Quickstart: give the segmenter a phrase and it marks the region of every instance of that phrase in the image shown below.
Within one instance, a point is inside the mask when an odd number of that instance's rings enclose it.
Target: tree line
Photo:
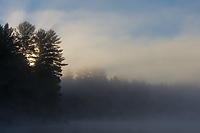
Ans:
[[[60,85],[62,68],[60,67],[67,65],[63,63],[64,59],[62,55],[62,50],[59,46],[61,42],[60,39],[53,30],[46,31],[43,29],[36,30],[35,26],[30,23],[25,21],[25,22],[19,24],[17,28],[11,28],[7,22],[4,26],[0,25],[0,107],[1,111],[8,112],[11,114],[18,114],[25,113],[31,116],[50,116],[57,110],[61,100]]]
[[[198,85],[190,84],[152,84],[142,81],[135,80],[129,81],[125,80],[124,78],[119,76],[115,76],[111,78],[107,78],[105,70],[98,68],[94,68],[84,67],[79,69],[75,74],[69,69],[65,71],[64,76],[61,83],[62,88],[61,91],[63,95],[62,106],[62,110],[67,119],[130,119],[132,120],[142,118],[148,119],[153,118],[159,118],[163,117],[167,118],[171,117],[176,118],[189,118],[196,119],[200,118],[199,111],[200,100],[199,96],[200,92],[200,89]]]

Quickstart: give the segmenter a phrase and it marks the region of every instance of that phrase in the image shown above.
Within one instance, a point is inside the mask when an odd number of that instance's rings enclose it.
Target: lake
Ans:
[[[199,133],[200,131],[200,121],[194,120],[168,120],[164,119],[166,120],[137,120],[133,121],[127,120],[98,120],[100,121],[94,120],[87,120],[73,121],[69,121],[69,123],[56,123],[52,122],[46,123],[45,124],[40,122],[32,124],[26,122],[24,123],[17,123],[9,125],[4,124],[0,126],[0,133],[179,133],[188,133],[190,132],[195,133]]]

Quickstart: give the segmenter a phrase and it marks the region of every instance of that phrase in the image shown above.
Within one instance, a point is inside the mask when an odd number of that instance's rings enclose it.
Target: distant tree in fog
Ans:
[[[69,117],[73,116],[77,118],[82,118],[93,117],[97,118],[106,117],[110,118],[113,117],[126,117],[130,116],[131,117],[135,116],[139,113],[145,113],[145,111],[151,104],[151,99],[149,98],[148,87],[144,84],[134,84],[130,82],[124,81],[126,80],[121,80],[116,76],[108,80],[106,76],[105,70],[98,68],[92,68],[84,67],[80,69],[76,72],[77,76],[75,80],[72,84],[68,83],[67,78],[63,77],[62,83],[63,97],[63,105],[67,116]]]
[[[64,77],[67,82],[70,82],[74,80],[74,75],[71,69],[69,68],[67,68],[64,74]]]
[[[90,72],[91,70],[91,77],[96,80],[107,80],[107,76],[105,72],[105,70],[95,67],[93,68],[91,68]]]
[[[84,67],[80,69],[76,72],[76,78],[75,76],[76,80],[78,80],[85,79],[83,80],[87,79],[91,77],[91,72],[89,68],[88,67]]]
[[[107,78],[107,76],[104,70],[96,67],[91,68],[85,67],[84,67],[80,69],[76,72],[76,77],[74,78],[78,80],[81,79],[89,79],[102,80],[106,80]]]

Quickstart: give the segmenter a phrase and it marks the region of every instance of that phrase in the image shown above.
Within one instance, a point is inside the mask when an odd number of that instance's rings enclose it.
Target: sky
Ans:
[[[46,30],[53,29],[62,40],[61,46],[65,60],[69,65],[63,68],[63,73],[65,76],[65,71],[70,68],[74,73],[79,69],[85,66],[92,67],[98,67],[105,70],[109,78],[119,74],[123,75],[129,80],[135,79],[138,80],[143,80],[149,83],[172,83],[181,82],[200,83],[200,15],[199,0],[131,0],[41,0],[0,0],[0,25],[7,23],[14,28],[24,21],[27,21],[36,26],[37,30],[41,28]]]

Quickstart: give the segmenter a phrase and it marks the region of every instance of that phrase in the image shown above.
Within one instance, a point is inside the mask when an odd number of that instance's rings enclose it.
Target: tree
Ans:
[[[59,45],[61,43],[60,39],[53,30],[46,31],[41,29],[35,33],[35,26],[25,21],[19,25],[15,31],[6,24],[4,27],[0,25],[0,89],[0,108],[4,108],[3,105],[7,106],[18,107],[16,108],[22,107],[23,110],[29,113],[38,113],[43,116],[44,112],[51,112],[48,110],[56,110],[58,106],[61,99],[60,86],[61,78],[60,80],[62,70],[61,67],[67,65],[61,62],[65,60]],[[34,62],[34,65],[30,64]]]
[[[9,85],[12,80],[8,78],[13,74],[9,71],[13,69],[14,54],[13,52],[15,49],[15,45],[14,47],[13,41],[14,39],[12,35],[13,31],[13,29],[8,27],[10,26],[7,24],[4,25],[6,26],[0,26],[0,60],[0,88],[1,94],[0,92],[1,98],[1,102],[6,102],[4,101],[8,100],[9,94]]]
[[[63,75],[61,74],[62,70],[60,67],[68,65],[61,62],[64,61],[64,57],[62,57],[62,51],[64,50],[61,50],[59,44],[61,43],[60,39],[53,30],[46,31],[42,29],[41,29],[35,34],[35,38],[36,50],[36,60],[34,68],[34,72],[37,79],[37,86],[39,94],[38,99],[39,104],[39,108],[44,107],[48,109],[50,108],[52,109],[56,107],[59,103],[61,97],[60,88],[60,81],[61,83],[60,77]]]
[[[14,36],[13,29],[8,27],[10,26],[7,24],[4,25],[6,26],[0,26],[0,77],[0,102],[5,106],[9,106],[9,108],[18,108],[21,106],[25,107],[25,105],[28,101],[27,97],[26,97],[28,93],[27,94],[28,86],[27,87],[28,82],[27,80],[29,77],[29,66],[28,66],[24,56],[22,54],[18,53],[18,42],[15,41],[16,37]]]
[[[65,82],[68,82],[69,83],[74,81],[74,76],[72,70],[69,68],[67,68],[64,74],[64,78]]]
[[[105,70],[98,68],[94,68],[96,67],[92,68],[91,69],[91,77],[96,80],[107,80],[107,76],[105,72]]]
[[[24,22],[19,24],[16,30],[15,31],[15,32],[17,39],[16,41],[18,41],[19,47],[18,45],[19,49],[18,52],[23,54],[25,57],[26,55],[29,65],[33,65],[34,60],[35,61],[34,57],[35,59],[35,49],[34,36],[35,26],[30,23],[26,21]]]
[[[90,78],[91,76],[91,72],[89,68],[85,66],[85,67],[82,68],[77,71],[76,76],[76,80],[84,80],[82,79],[86,80]]]

